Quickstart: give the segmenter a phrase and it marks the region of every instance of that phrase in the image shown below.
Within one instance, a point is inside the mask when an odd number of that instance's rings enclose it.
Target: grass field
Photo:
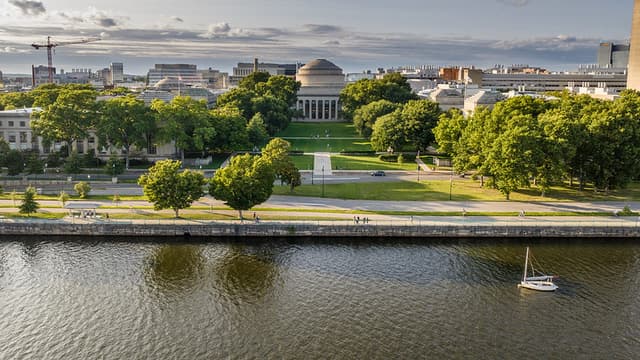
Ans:
[[[446,180],[436,180],[434,181],[410,182],[406,181],[396,182],[325,184],[325,197],[342,199],[365,200],[425,201],[444,201],[449,200],[450,181]],[[511,194],[511,201],[629,201],[640,200],[640,183],[634,183],[628,189],[611,192],[607,195],[602,193],[595,193],[589,190],[581,192],[574,188],[562,187],[554,187],[542,198],[538,190],[533,188],[520,191]],[[493,189],[480,187],[479,182],[470,180],[454,179],[451,188],[451,199],[455,201],[475,200],[480,201],[504,201],[505,197],[498,191]],[[322,185],[303,185],[296,188],[292,193],[285,187],[274,187],[274,194],[320,197],[322,192]]]
[[[347,151],[370,151],[372,150],[369,142],[364,139],[341,139],[322,138],[318,139],[285,139],[291,143],[291,150],[302,151],[309,153],[314,152],[339,152],[344,150]]]
[[[413,170],[417,170],[417,165],[413,162],[400,163],[386,162],[382,161],[376,156],[354,156],[335,155],[331,156],[332,168],[334,170],[405,170],[409,171]]]
[[[331,137],[337,137],[362,138],[356,131],[354,126],[350,123],[306,123],[292,122],[287,128],[276,135],[276,137],[312,137],[319,136],[323,138],[328,134]]]
[[[290,156],[290,158],[298,169],[301,170],[313,170],[314,162],[314,156],[312,155],[305,155],[299,156],[295,155],[297,156]]]

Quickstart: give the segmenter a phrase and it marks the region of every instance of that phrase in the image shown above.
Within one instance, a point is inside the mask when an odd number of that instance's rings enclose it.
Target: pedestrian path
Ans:
[[[330,153],[322,152],[323,153],[316,152],[314,155],[314,165],[313,176],[331,176],[332,174]]]
[[[427,165],[423,162],[423,160],[418,157],[417,156],[416,161],[417,163],[420,168],[424,171],[429,172],[433,170]]]

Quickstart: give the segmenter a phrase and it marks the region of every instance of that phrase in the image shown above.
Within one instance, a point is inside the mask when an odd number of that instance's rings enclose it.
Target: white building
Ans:
[[[318,59],[310,62],[299,69],[296,78],[301,83],[301,87],[298,93],[298,103],[296,108],[302,112],[302,117],[296,121],[341,121],[339,96],[341,91],[345,86],[345,76],[341,68],[330,62],[324,59]]]

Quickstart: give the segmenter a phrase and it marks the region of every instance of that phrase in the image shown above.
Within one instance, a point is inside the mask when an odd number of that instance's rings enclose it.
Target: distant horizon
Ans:
[[[325,57],[349,73],[401,66],[433,65],[437,66],[456,65],[486,68],[498,64],[527,64],[555,71],[571,71],[583,64],[595,64],[599,42],[629,43],[633,0],[622,0],[605,4],[595,0],[469,0],[451,2],[401,0],[391,6],[381,0],[325,1],[321,3],[304,0],[277,0],[267,4],[257,0],[217,0],[214,4],[197,0],[184,0],[178,3],[167,0],[157,0],[152,7],[140,2],[113,0],[107,4],[93,0],[2,0],[0,4],[0,70],[4,73],[30,73],[30,65],[46,65],[46,49],[33,49],[30,44],[45,42],[48,35],[57,41],[67,41],[100,36],[102,41],[57,47],[53,59],[56,69],[89,68],[95,71],[107,67],[110,62],[123,62],[126,73],[143,75],[156,63],[187,63],[231,73],[232,67],[239,62],[251,62],[255,56],[264,62],[287,63],[304,62]]]

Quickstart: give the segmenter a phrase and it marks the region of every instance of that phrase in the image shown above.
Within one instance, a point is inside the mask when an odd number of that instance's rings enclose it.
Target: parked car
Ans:
[[[377,170],[379,171],[375,171],[371,172],[371,176],[386,176],[385,172],[381,170]]]

